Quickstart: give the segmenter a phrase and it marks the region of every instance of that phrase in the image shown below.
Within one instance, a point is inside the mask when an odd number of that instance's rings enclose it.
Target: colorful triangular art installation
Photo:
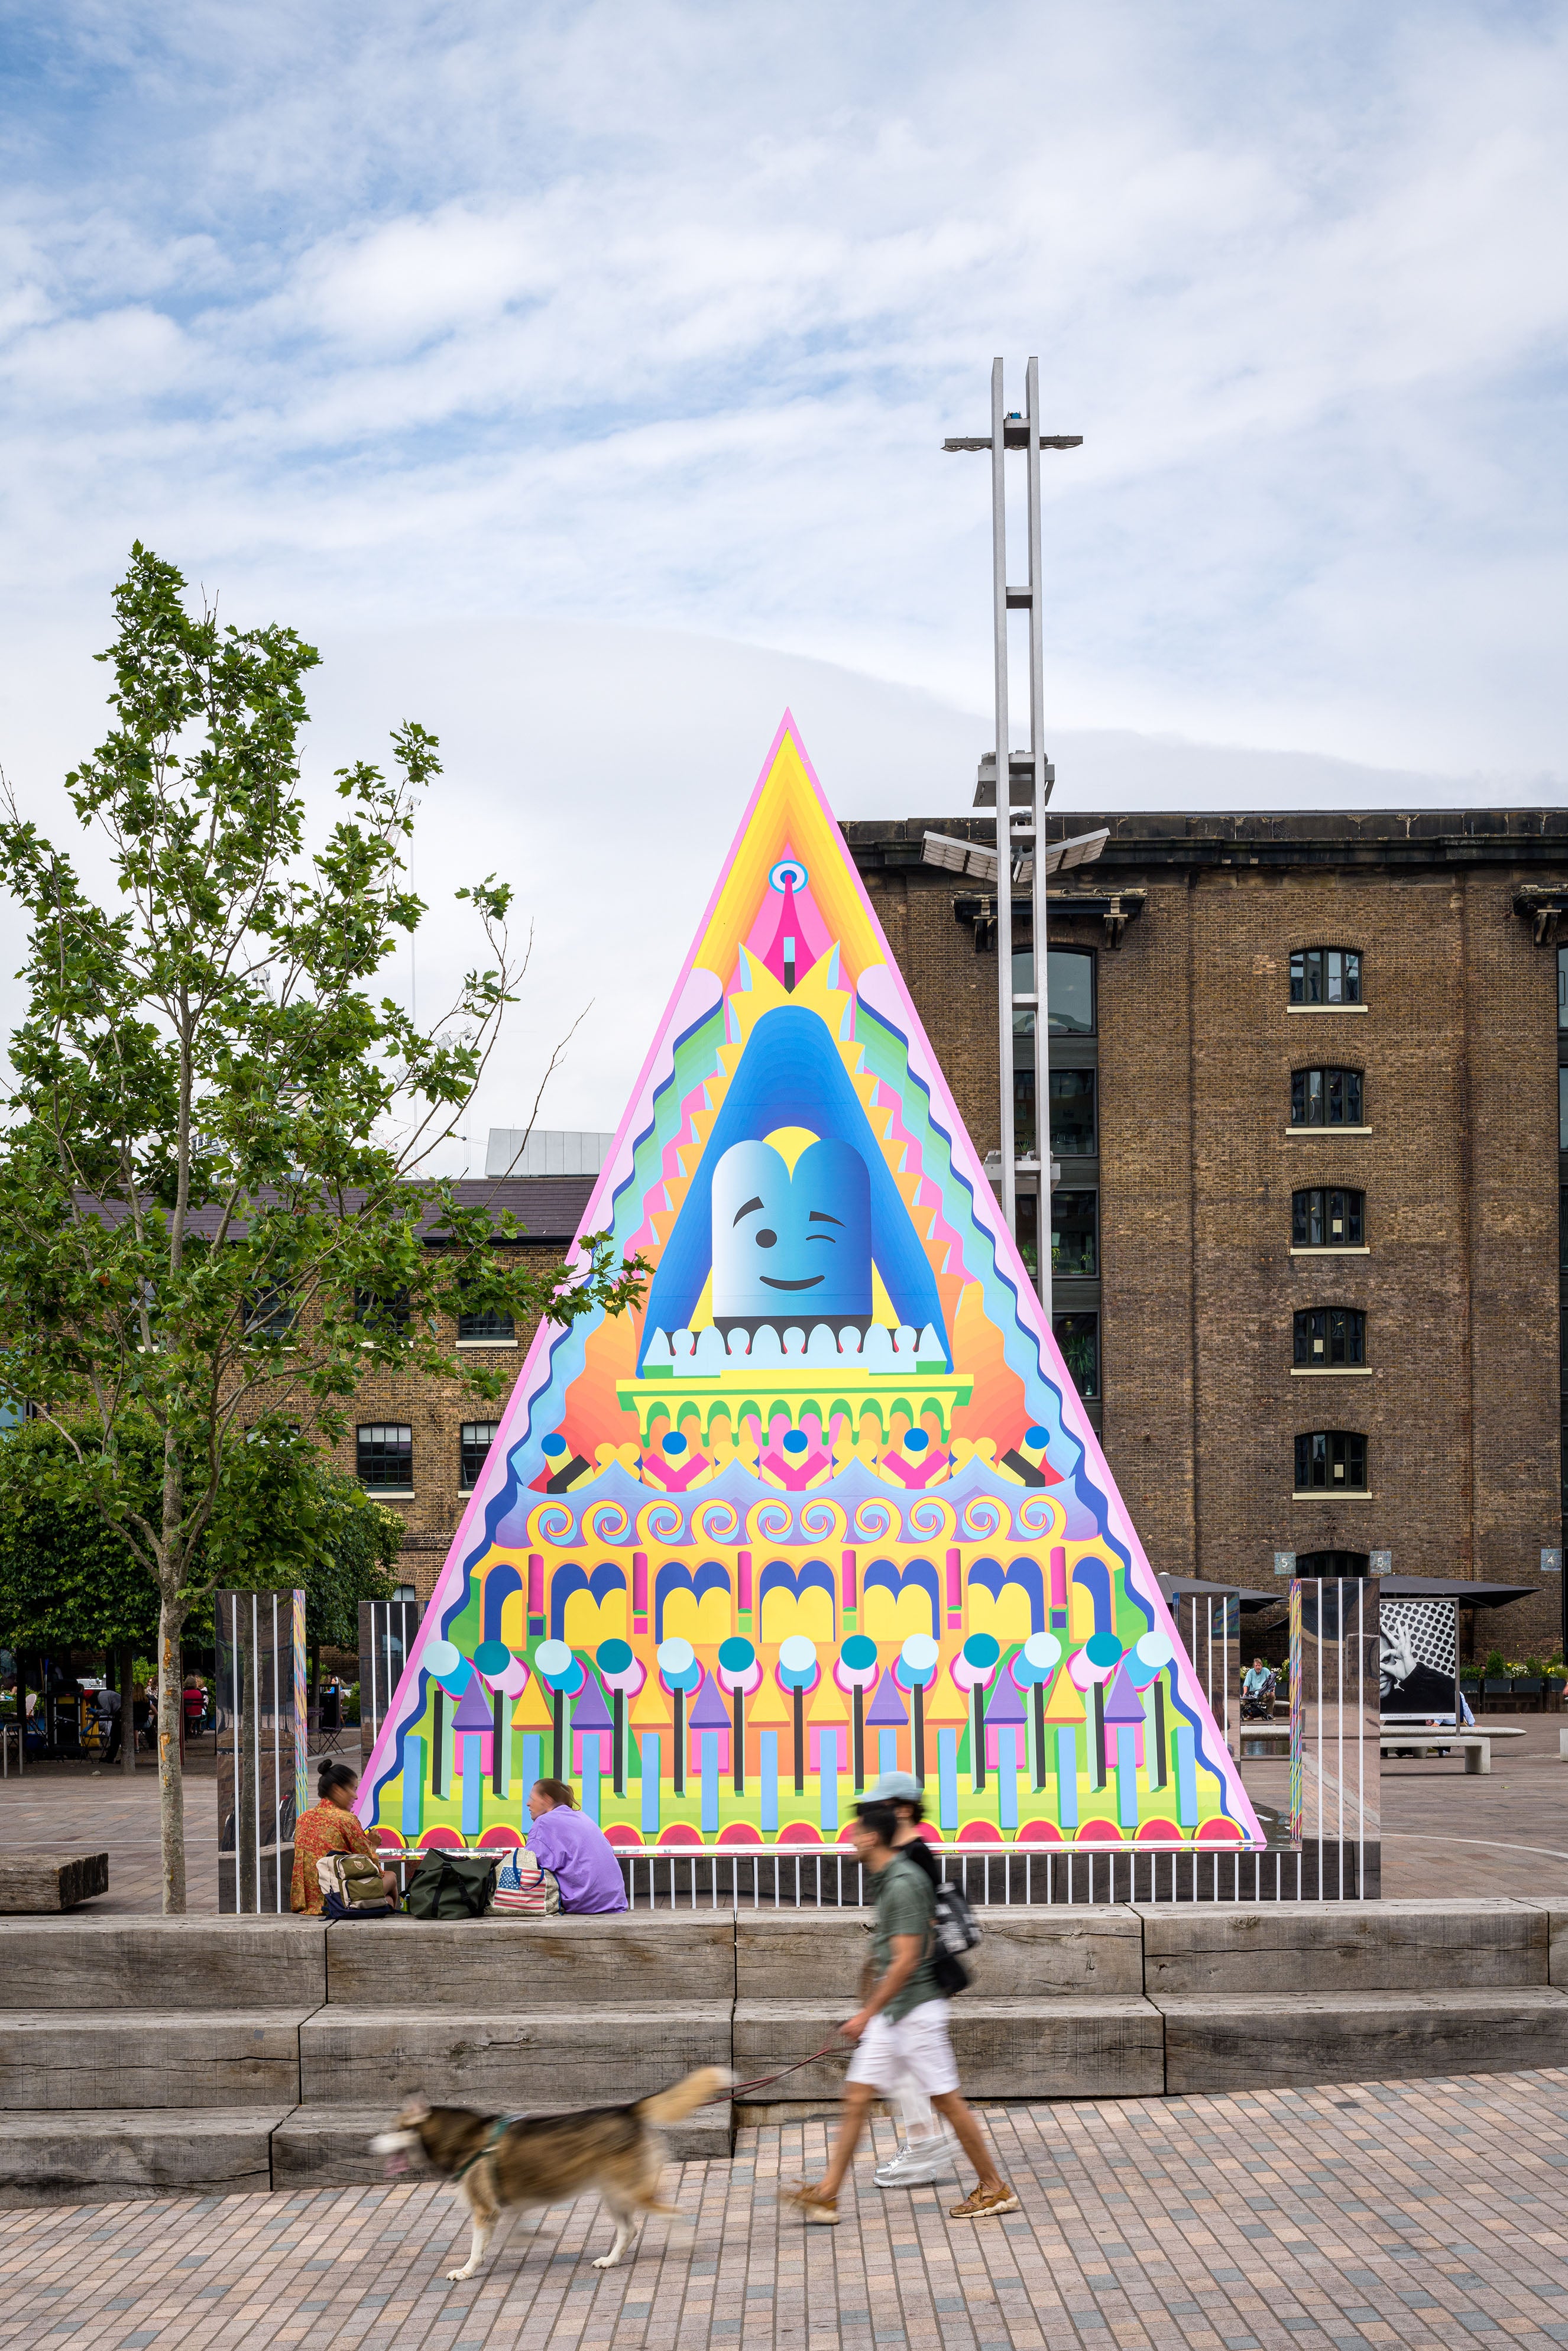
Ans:
[[[831,1844],[878,1769],[915,1770],[942,1839],[967,1844],[1259,1847],[1260,1827],[846,847],[786,715],[583,1219],[654,1269],[638,1312],[540,1330],[530,1348],[363,1776],[361,1816],[409,1843],[447,1843],[478,1819],[492,1844],[525,1828],[530,1776],[570,1776],[575,1721],[605,1834],[621,1845]],[[453,1668],[480,1652],[486,1679],[520,1701],[495,1711],[500,1742],[483,1783],[453,1752]]]

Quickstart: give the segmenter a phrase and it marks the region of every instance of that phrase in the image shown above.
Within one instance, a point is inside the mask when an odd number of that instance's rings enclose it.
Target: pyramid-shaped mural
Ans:
[[[945,1842],[1260,1846],[1263,1838],[854,867],[787,714],[583,1220],[655,1268],[639,1313],[541,1330],[531,1347],[363,1777],[361,1815],[409,1844],[515,1843],[538,1775],[575,1780],[585,1809],[622,1845],[835,1844],[862,1786],[887,1768],[913,1770]]]

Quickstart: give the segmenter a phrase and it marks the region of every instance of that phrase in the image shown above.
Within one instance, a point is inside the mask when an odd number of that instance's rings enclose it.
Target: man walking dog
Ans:
[[[873,1960],[877,1980],[863,2005],[840,2029],[857,2046],[844,2086],[845,2112],[825,2175],[816,2185],[802,2184],[789,2194],[807,2221],[831,2224],[839,2220],[837,2199],[873,2098],[895,2095],[904,2082],[913,2080],[948,2122],[977,2172],[977,2188],[951,2210],[951,2217],[978,2220],[1016,2211],[1019,2200],[997,2171],[978,2124],[959,2092],[949,2033],[949,2004],[939,1991],[932,1968],[934,1892],[929,1877],[894,1848],[899,1823],[891,1803],[866,1802],[859,1807],[850,1833],[858,1856],[873,1878],[876,1915]]]

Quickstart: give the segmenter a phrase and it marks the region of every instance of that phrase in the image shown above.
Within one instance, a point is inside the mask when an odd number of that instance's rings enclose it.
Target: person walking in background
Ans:
[[[894,1848],[899,1822],[892,1805],[862,1803],[850,1833],[858,1857],[875,1881],[876,1916],[873,1960],[877,1980],[860,2009],[840,2029],[856,2046],[844,2085],[845,2115],[821,2181],[800,2184],[788,2195],[808,2222],[832,2224],[838,2221],[838,2197],[874,2097],[894,2095],[906,2077],[913,2079],[953,2127],[977,2173],[972,2194],[949,2210],[952,2218],[983,2220],[1017,2210],[1018,2199],[998,2172],[978,2123],[960,2095],[949,2034],[949,2004],[937,1987],[931,1963],[936,1896],[931,1881],[918,1865]]]
[[[561,1913],[603,1914],[627,1909],[625,1885],[613,1850],[599,1827],[580,1811],[572,1787],[555,1779],[540,1779],[529,1792],[528,1805],[533,1823],[525,1841],[529,1854],[558,1880]]]

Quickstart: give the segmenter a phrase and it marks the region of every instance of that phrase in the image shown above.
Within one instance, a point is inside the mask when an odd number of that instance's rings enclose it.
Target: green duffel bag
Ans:
[[[403,1905],[408,1915],[425,1919],[479,1919],[490,1907],[501,1855],[435,1851],[425,1857],[409,1883]]]

